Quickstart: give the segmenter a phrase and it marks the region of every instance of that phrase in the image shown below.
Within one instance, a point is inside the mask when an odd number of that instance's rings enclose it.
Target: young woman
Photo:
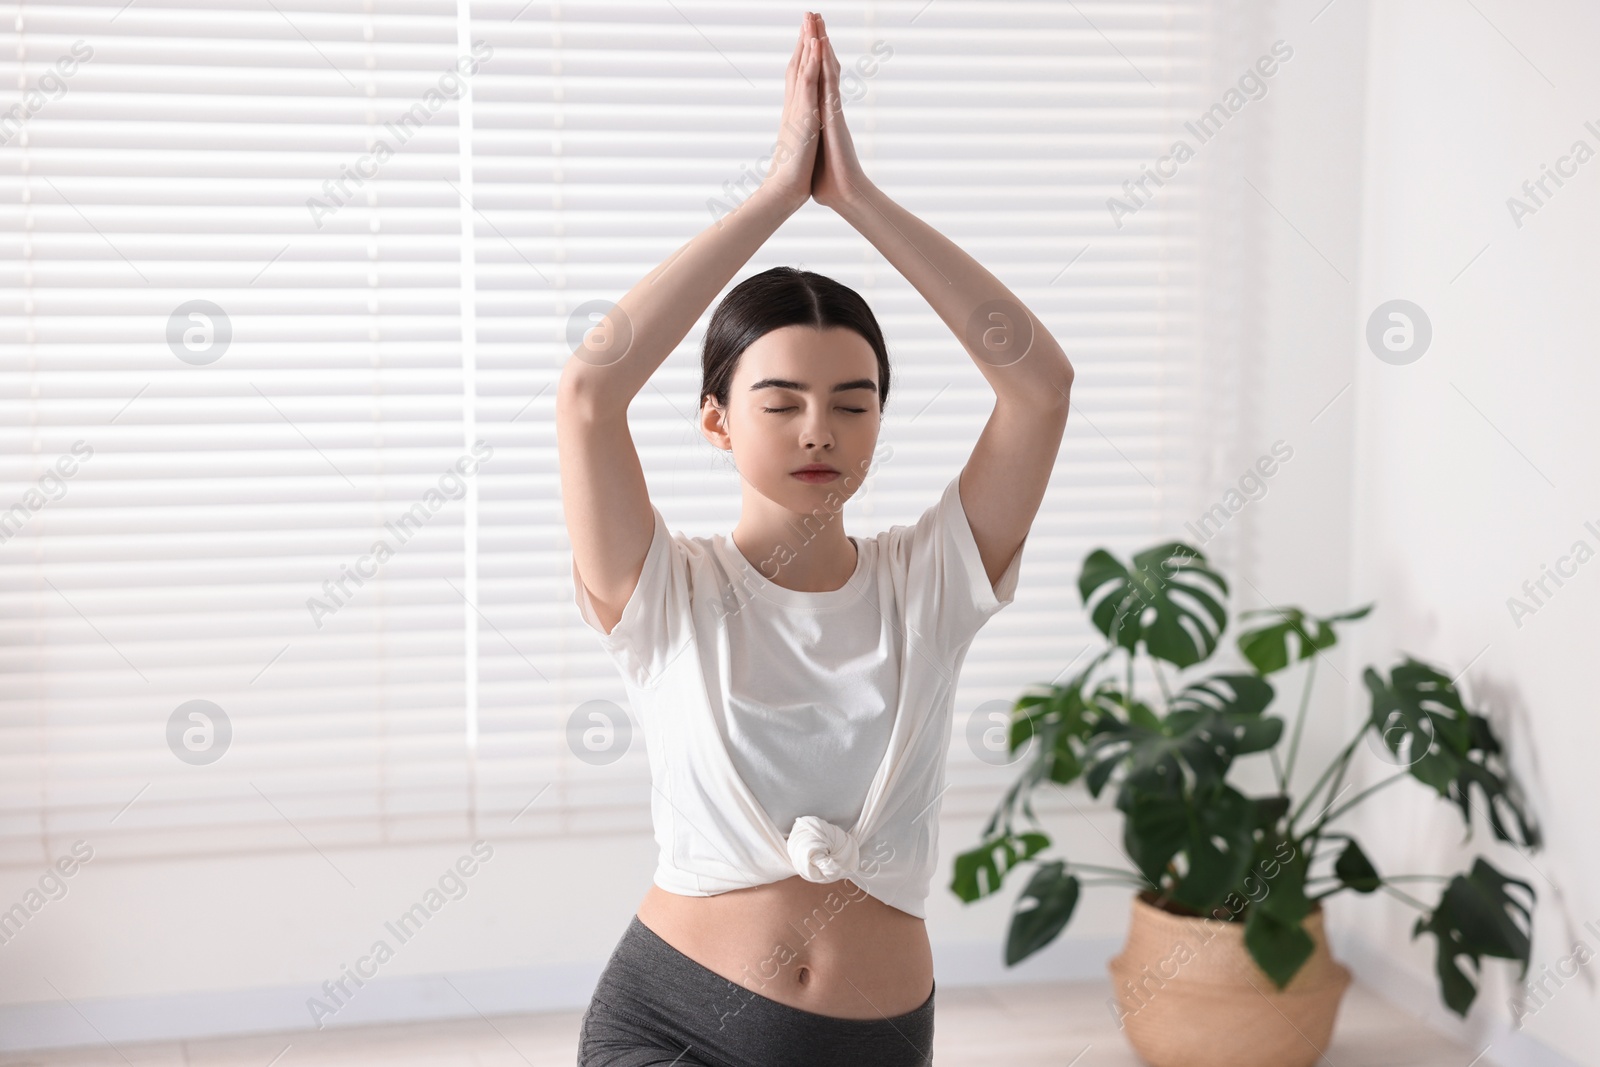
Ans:
[[[819,15],[806,14],[788,69],[780,138],[763,185],[630,290],[564,367],[556,411],[563,501],[572,546],[575,601],[624,679],[651,759],[653,821],[661,853],[653,883],[612,955],[583,1019],[579,1065],[746,1067],[927,1064],[932,1054],[934,979],[924,908],[937,857],[937,821],[955,685],[967,646],[986,620],[1013,599],[1022,550],[1064,433],[1073,370],[1057,342],[1009,290],[965,252],[885,195],[863,174],[840,106],[839,65]],[[672,533],[650,499],[625,415],[630,402],[735,273],[782,222],[811,199],[841,214],[911,282],[959,339],[996,395],[994,410],[963,469],[917,523],[864,538],[846,536],[841,511],[873,462],[891,375],[881,330],[859,294],[821,275],[779,267],[738,284],[716,308],[704,344],[700,431],[732,456],[742,481],[742,516],[730,535],[705,538]]]

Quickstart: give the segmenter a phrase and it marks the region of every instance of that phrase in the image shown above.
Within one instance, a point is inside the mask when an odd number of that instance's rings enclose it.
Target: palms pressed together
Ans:
[[[860,195],[867,183],[844,118],[839,82],[841,64],[827,36],[825,22],[819,13],[808,13],[803,17],[800,32],[787,72],[783,119],[773,165],[766,180],[797,206],[809,198],[833,209]]]

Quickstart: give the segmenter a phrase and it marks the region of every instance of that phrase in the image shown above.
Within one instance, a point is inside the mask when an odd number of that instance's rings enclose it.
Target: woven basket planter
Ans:
[[[1350,972],[1330,956],[1324,933],[1322,909],[1316,907],[1302,925],[1315,944],[1313,954],[1282,991],[1252,960],[1243,942],[1243,923],[1173,915],[1136,895],[1127,943],[1109,965],[1121,1025],[1135,1051],[1152,1067],[1309,1067],[1321,1060],[1328,1045],[1341,999],[1351,980]]]

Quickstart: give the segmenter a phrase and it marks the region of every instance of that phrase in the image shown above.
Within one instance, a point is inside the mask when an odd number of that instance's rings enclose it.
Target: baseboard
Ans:
[[[1003,944],[998,941],[953,942],[933,945],[936,984],[942,988],[1064,981],[1109,981],[1107,963],[1122,948],[1123,938],[1070,938],[1062,936],[1015,966],[1007,967],[1003,961]]]
[[[300,1032],[404,1021],[442,1020],[522,1012],[582,1009],[598,978],[604,962],[536,966],[420,976],[379,977],[366,981],[330,1016],[317,1021],[307,1003],[314,999],[332,1003],[324,989],[310,984],[217,992],[188,992],[165,995],[0,1005],[0,1051],[54,1048],[110,1043],[184,1040],[272,1032]]]
[[[378,977],[367,981],[331,1015],[317,1020],[307,1002],[335,1003],[321,988],[309,985],[216,992],[179,993],[160,996],[0,1005],[0,1052],[94,1045],[198,1039],[268,1032],[299,1032],[385,1023],[451,1019],[519,1013],[583,1010],[604,967],[604,960],[424,976]],[[1120,945],[1120,939],[1061,939],[1014,967],[1005,967],[998,942],[936,942],[933,946],[936,982],[940,988],[1032,982],[1104,979],[1106,963]]]
[[[1360,937],[1334,935],[1334,951],[1350,968],[1361,983],[1383,996],[1393,1005],[1455,1040],[1468,1042],[1476,1048],[1489,1048],[1482,1062],[1500,1067],[1585,1067],[1524,1032],[1511,1029],[1509,1019],[1484,1013],[1470,1016],[1465,1022],[1444,1008],[1439,999],[1438,989],[1430,977],[1425,979],[1398,965],[1384,953]]]

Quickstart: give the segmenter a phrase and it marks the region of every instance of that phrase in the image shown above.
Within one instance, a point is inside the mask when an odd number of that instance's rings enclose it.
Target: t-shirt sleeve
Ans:
[[[968,643],[991,617],[1014,600],[1026,536],[996,584],[990,582],[959,493],[959,472],[950,482],[939,499],[910,527],[901,527],[898,557],[906,568],[908,624],[942,650],[952,651]]]
[[[594,631],[602,647],[628,679],[640,687],[652,686],[664,669],[684,650],[692,629],[688,556],[676,537],[671,534],[659,509],[653,505],[654,531],[638,582],[615,627],[607,634],[573,560],[571,564],[574,600],[585,623]]]

